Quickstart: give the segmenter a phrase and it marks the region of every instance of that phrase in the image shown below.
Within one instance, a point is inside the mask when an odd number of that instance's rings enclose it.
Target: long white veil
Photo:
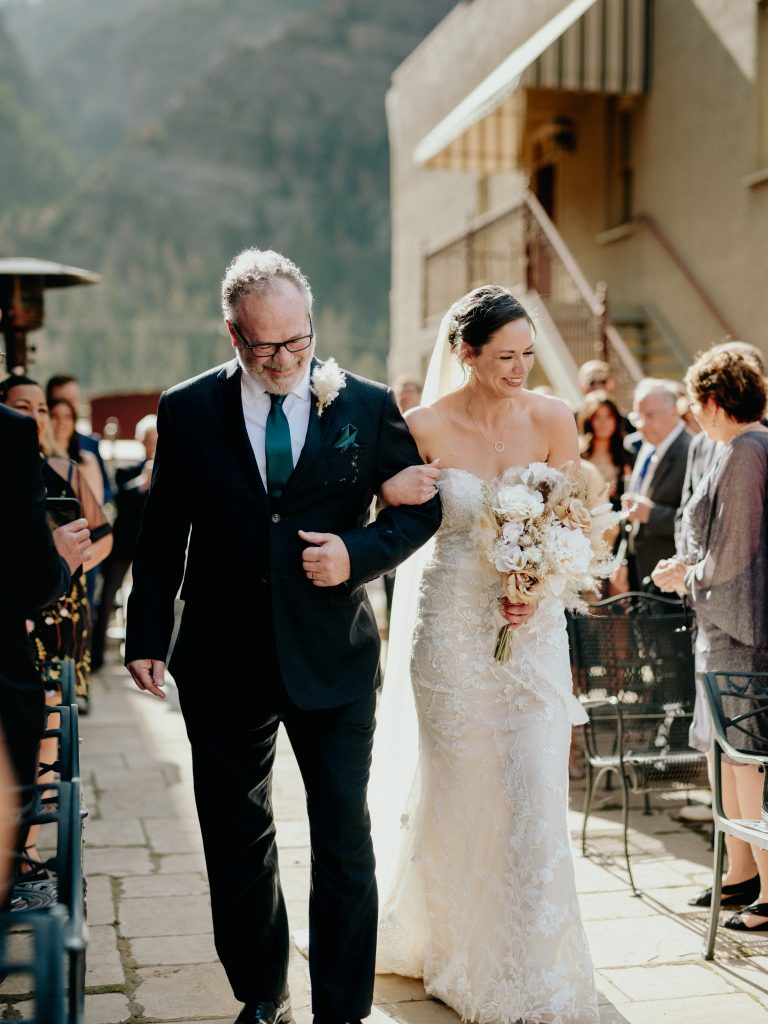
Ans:
[[[428,542],[397,569],[390,621],[389,640],[383,688],[378,711],[368,798],[377,866],[376,870],[381,906],[385,907],[392,895],[400,874],[398,867],[408,855],[410,817],[419,797],[419,733],[410,675],[411,650],[421,578],[432,551],[433,542]],[[452,313],[450,309],[443,319],[429,364],[422,396],[422,405],[431,405],[440,397],[460,387],[465,379],[463,371],[453,354],[449,342],[449,329]]]

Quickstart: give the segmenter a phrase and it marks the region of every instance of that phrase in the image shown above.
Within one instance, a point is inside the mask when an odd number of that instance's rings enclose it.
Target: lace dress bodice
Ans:
[[[398,874],[382,912],[377,970],[423,977],[427,991],[453,1007],[464,1019],[484,1024],[596,1024],[598,1018],[593,971],[578,911],[567,818],[567,763],[571,724],[585,718],[572,689],[563,605],[553,597],[544,598],[534,616],[514,634],[512,660],[503,665],[492,659],[496,635],[503,621],[497,608],[501,589],[499,575],[472,538],[483,503],[483,481],[467,471],[447,468],[439,479],[444,518],[421,581],[411,660],[411,676],[419,728],[421,784],[417,804],[401,817],[402,839]]]
[[[423,685],[445,686],[455,673],[457,659],[464,668],[463,695],[471,687],[502,687],[520,709],[533,706],[531,701],[561,701],[572,725],[586,721],[586,714],[572,694],[569,651],[562,603],[552,596],[543,598],[534,616],[514,633],[512,662],[502,665],[492,660],[496,634],[503,623],[498,604],[502,592],[499,574],[475,543],[474,532],[483,507],[483,480],[466,471],[452,468],[444,470],[439,483],[444,517],[436,537],[433,554],[423,574],[413,654],[418,660],[418,673]]]

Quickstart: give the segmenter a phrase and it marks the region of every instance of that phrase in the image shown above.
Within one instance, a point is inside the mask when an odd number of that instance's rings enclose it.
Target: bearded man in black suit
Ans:
[[[182,580],[183,616],[171,663],[192,748],[196,797],[210,881],[216,945],[236,997],[246,1004],[237,1020],[243,1024],[284,1024],[292,1018],[286,985],[289,942],[286,910],[280,885],[271,798],[271,778],[278,724],[283,721],[303,776],[311,830],[310,965],[313,1010],[317,1024],[339,1024],[367,1016],[371,1010],[377,919],[377,898],[366,796],[379,674],[379,635],[363,584],[395,568],[435,532],[441,520],[437,495],[419,507],[384,508],[369,525],[369,508],[383,481],[421,459],[389,389],[315,360],[311,288],[299,268],[272,251],[245,250],[230,264],[222,284],[222,307],[237,358],[165,393],[159,405],[157,453],[134,564],[134,586],[128,605],[126,663],[138,686],[159,697],[174,620],[174,599]]]

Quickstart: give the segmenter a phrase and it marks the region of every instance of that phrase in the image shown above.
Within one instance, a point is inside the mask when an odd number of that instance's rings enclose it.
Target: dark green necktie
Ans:
[[[279,499],[293,470],[293,462],[290,431],[288,422],[282,407],[287,396],[271,394],[271,408],[267,418],[265,442],[268,493],[271,498]]]

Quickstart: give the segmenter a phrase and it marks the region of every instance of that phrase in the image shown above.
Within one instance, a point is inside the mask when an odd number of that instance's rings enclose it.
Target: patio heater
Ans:
[[[4,337],[6,358],[5,368],[7,372],[24,372],[28,365],[30,352],[34,352],[34,346],[27,344],[27,333],[42,328],[44,316],[44,289],[99,283],[101,279],[99,275],[86,270],[40,259],[23,257],[0,258],[0,331]]]

